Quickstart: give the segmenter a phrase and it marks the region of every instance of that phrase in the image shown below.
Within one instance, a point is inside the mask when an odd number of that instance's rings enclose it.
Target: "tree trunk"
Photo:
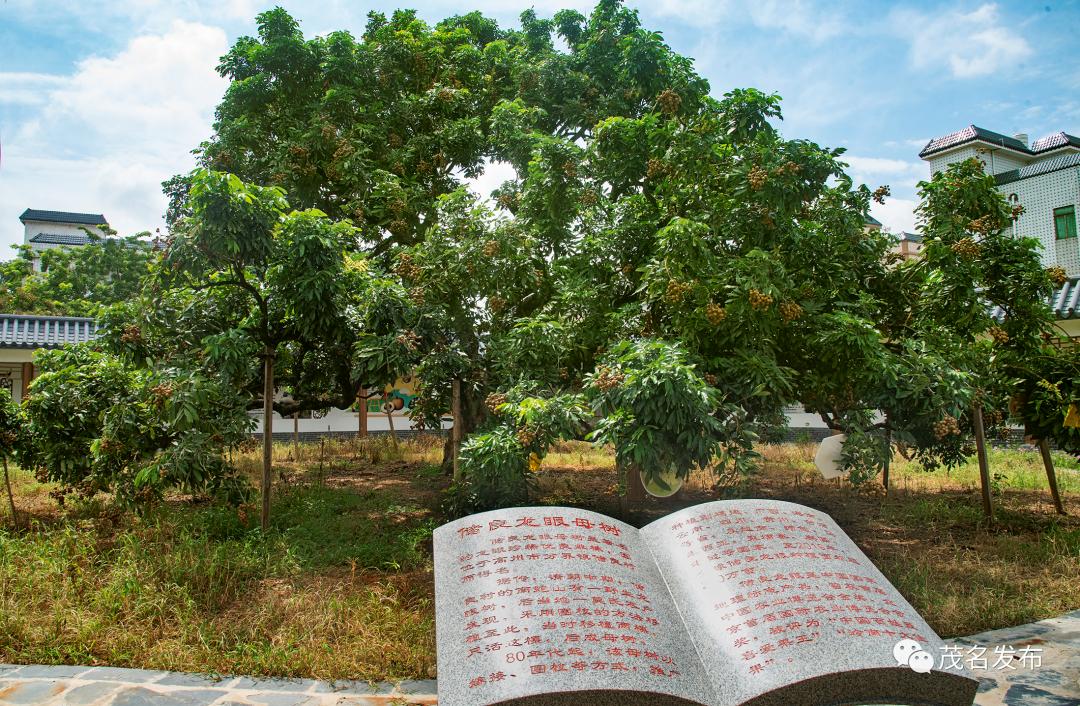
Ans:
[[[1055,470],[1048,443],[1045,439],[1039,439],[1039,448],[1047,475],[1051,493],[1056,512],[1063,515],[1066,514],[1061,500],[1057,483]]]
[[[459,381],[459,389],[460,419],[461,423],[460,438],[462,439],[479,427],[484,418],[486,410],[483,399],[474,393],[474,388],[464,381]],[[451,429],[444,443],[444,453],[441,468],[443,475],[453,476],[454,442],[454,437]],[[459,421],[455,419],[455,424]]]
[[[459,379],[455,379],[452,384],[452,405],[453,426],[451,431],[452,435],[452,457],[453,477],[454,483],[460,483],[461,479],[460,471],[459,458],[462,434],[462,426],[461,383]]]
[[[264,350],[264,385],[263,394],[264,398],[263,419],[263,462],[261,495],[262,493],[261,527],[265,532],[269,527],[271,489],[271,478],[273,451],[272,422],[274,391],[274,364],[275,350],[270,346],[266,346]]]
[[[19,526],[18,517],[10,481],[7,457],[5,454],[2,459],[4,474],[4,478],[6,490],[10,506],[13,526],[17,529]]]
[[[989,522],[993,524],[993,512],[991,498],[990,482],[982,408],[981,403],[975,403],[973,410],[973,421],[976,443],[976,447],[980,473],[982,500],[984,515]]]

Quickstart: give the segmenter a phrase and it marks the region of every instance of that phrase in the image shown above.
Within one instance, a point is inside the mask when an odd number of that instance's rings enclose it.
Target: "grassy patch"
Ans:
[[[0,531],[0,662],[106,664],[219,673],[239,673],[371,679],[431,676],[433,631],[429,559],[420,546],[430,535],[432,522],[423,508],[402,504],[386,491],[361,492],[307,485],[283,490],[276,499],[272,530],[265,534],[252,527],[253,518],[233,509],[174,503],[140,517],[103,512],[91,517],[77,510],[33,532],[16,534]]]

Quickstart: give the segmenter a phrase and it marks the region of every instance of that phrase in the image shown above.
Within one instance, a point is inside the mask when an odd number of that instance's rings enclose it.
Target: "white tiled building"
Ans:
[[[1000,191],[1013,203],[1024,207],[1024,212],[1014,224],[1016,232],[1039,239],[1043,246],[1042,258],[1045,265],[1061,265],[1069,276],[1080,276],[1080,252],[1076,235],[1076,209],[1080,202],[1080,138],[1061,132],[1037,140],[1029,145],[1027,136],[1022,134],[1010,137],[971,125],[964,130],[931,140],[920,153],[920,157],[928,162],[932,174],[943,170],[947,165],[973,157],[983,162],[987,173],[994,175]]]
[[[931,140],[918,155],[929,163],[931,174],[943,170],[947,165],[973,157],[983,162],[986,173],[994,175],[998,190],[1013,204],[1023,206],[1023,212],[1013,223],[1013,232],[1038,239],[1042,245],[1042,263],[1047,266],[1063,266],[1069,279],[1055,295],[1051,302],[1063,331],[1074,337],[1080,336],[1080,240],[1077,236],[1077,211],[1080,206],[1080,138],[1060,131],[1029,143],[1027,134],[1019,134],[1011,137],[971,125],[963,130]]]

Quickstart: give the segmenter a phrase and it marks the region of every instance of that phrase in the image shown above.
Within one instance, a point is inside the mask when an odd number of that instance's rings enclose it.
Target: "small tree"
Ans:
[[[19,442],[22,428],[22,422],[18,407],[12,400],[9,392],[5,388],[0,388],[0,461],[3,465],[4,481],[5,488],[10,508],[13,526],[18,528],[19,522],[13,493],[10,481],[8,459],[13,456],[21,446]]]
[[[60,485],[58,498],[75,491],[87,497],[99,491],[112,491],[121,501],[132,503],[153,499],[167,488],[192,493],[209,492],[237,502],[246,490],[227,464],[223,450],[235,446],[249,434],[250,424],[241,399],[222,381],[176,365],[137,368],[118,355],[87,344],[40,352],[35,361],[41,372],[33,382],[24,405],[24,422],[20,456],[23,466]]]

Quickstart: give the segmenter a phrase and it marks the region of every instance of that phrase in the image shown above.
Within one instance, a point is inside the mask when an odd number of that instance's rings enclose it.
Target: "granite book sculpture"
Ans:
[[[943,642],[828,515],[796,504],[766,500],[717,501],[690,507],[638,529],[598,513],[562,507],[511,508],[469,516],[438,528],[434,533],[439,706],[474,706],[482,704],[703,704],[708,706],[903,703],[971,706],[979,682],[966,672],[937,667]]]

